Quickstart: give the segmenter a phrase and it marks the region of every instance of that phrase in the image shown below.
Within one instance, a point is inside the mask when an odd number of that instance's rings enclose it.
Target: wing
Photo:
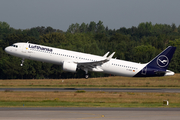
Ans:
[[[86,68],[91,69],[96,68],[94,67],[99,66],[108,61],[110,61],[106,59],[104,60],[93,62],[81,62],[77,63],[77,66],[82,69]]]
[[[91,69],[98,67],[96,66],[101,66],[103,64],[107,62],[112,58],[115,53],[114,51],[109,57],[103,60],[92,62],[77,62],[78,69],[79,68],[84,69],[88,69],[93,70]],[[107,55],[105,53],[105,55],[103,57]]]

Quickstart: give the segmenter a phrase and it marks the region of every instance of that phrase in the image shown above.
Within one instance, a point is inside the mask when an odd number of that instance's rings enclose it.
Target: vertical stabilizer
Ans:
[[[161,69],[165,69],[166,70],[171,60],[176,49],[176,47],[168,46],[170,47],[168,47],[162,52],[158,55],[152,60],[148,63],[147,67],[153,67]]]
[[[167,70],[169,64],[171,60],[176,49],[176,47],[168,46],[170,47],[168,47],[153,59],[149,62],[147,64],[142,70],[137,73],[134,77],[149,77],[158,76],[162,76],[166,75],[168,71]],[[174,72],[170,72],[173,73],[174,75]]]

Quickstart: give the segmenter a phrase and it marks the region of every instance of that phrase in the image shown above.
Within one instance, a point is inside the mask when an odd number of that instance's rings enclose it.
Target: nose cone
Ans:
[[[8,47],[6,47],[5,50],[6,53],[9,53],[10,52],[10,48]]]
[[[7,47],[3,50],[6,52],[7,52]]]
[[[7,46],[5,49],[5,52],[7,52]]]

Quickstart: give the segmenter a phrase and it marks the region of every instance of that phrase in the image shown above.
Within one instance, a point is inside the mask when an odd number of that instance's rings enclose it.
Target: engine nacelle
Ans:
[[[62,67],[64,71],[75,72],[76,72],[77,66],[77,64],[70,61],[66,61],[68,62],[63,62],[63,66]]]

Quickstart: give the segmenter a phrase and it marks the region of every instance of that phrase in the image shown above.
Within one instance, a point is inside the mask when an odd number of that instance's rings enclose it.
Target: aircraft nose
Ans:
[[[4,50],[5,50],[6,53],[8,50],[7,46]]]
[[[5,50],[6,53],[9,53],[10,52],[10,48],[8,47],[6,47]]]
[[[7,46],[5,49],[5,52],[7,52]]]

